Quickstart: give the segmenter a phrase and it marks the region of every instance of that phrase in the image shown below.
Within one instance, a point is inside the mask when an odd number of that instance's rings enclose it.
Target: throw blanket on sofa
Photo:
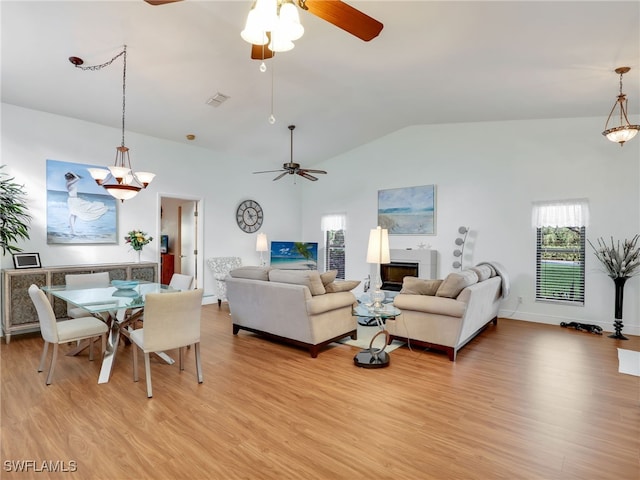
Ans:
[[[501,277],[502,283],[501,294],[502,298],[506,298],[510,292],[510,282],[508,274],[504,266],[500,263],[493,261],[488,262],[482,262],[477,265],[481,265],[485,264],[491,266],[495,270],[497,275]]]

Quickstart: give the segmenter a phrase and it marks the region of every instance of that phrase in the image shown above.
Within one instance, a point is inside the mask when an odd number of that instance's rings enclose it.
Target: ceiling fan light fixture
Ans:
[[[280,31],[276,30],[271,33],[271,41],[268,46],[269,49],[274,52],[284,52],[292,50],[295,46],[293,42],[284,35],[282,35]]]
[[[615,69],[615,72],[619,74],[620,78],[619,83],[619,93],[615,102],[610,112],[605,125],[605,129],[602,133],[608,140],[619,143],[622,147],[625,142],[635,137],[640,129],[640,125],[631,125],[628,119],[627,112],[627,100],[626,96],[622,91],[622,78],[624,74],[630,71],[630,67],[620,67]],[[609,123],[612,117],[618,120],[619,125],[609,128]]]
[[[268,43],[269,39],[260,21],[259,14],[255,9],[252,9],[247,16],[245,27],[241,32],[242,39],[251,44],[256,45],[264,45]]]
[[[290,1],[286,1],[281,4],[278,24],[277,28],[280,33],[290,40],[293,41],[297,40],[303,36],[304,32],[304,28],[301,24],[297,7]]]

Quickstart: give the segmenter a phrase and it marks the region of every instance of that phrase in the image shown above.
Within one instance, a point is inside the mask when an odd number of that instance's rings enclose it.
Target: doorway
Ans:
[[[160,236],[166,236],[167,252],[161,252],[161,273],[162,283],[168,283],[167,281],[173,273],[180,273],[194,276],[194,288],[202,287],[200,278],[203,264],[199,250],[199,246],[202,242],[202,230],[200,214],[201,206],[201,198],[175,197],[168,195],[160,195]]]

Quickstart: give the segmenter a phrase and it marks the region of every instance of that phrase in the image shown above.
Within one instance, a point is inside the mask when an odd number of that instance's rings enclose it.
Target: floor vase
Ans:
[[[629,339],[622,334],[623,324],[622,320],[623,314],[623,305],[624,285],[628,278],[629,277],[614,277],[615,291],[615,314],[614,327],[615,333],[608,337],[624,340],[628,340]]]

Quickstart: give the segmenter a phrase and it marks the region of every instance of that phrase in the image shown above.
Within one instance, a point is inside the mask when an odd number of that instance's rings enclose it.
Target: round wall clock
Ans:
[[[240,229],[247,233],[253,233],[261,228],[263,221],[263,211],[260,205],[253,200],[244,200],[238,207],[236,213],[236,220]]]

